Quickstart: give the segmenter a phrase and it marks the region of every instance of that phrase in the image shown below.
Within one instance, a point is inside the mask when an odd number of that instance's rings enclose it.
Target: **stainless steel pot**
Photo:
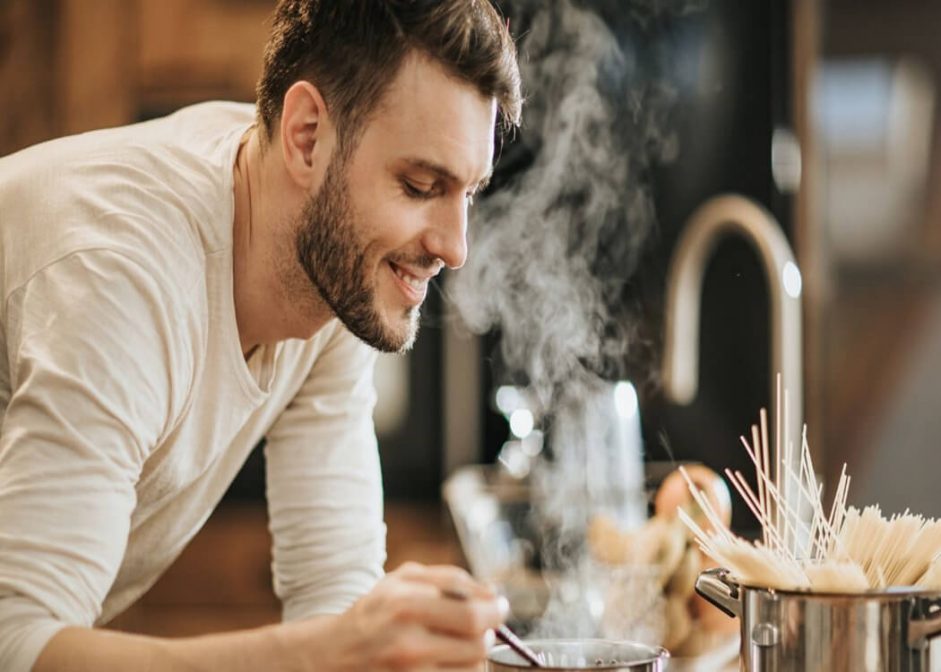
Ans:
[[[713,569],[700,574],[696,584],[697,592],[727,614],[740,620],[742,670],[750,671],[775,671],[918,672],[941,670],[941,656],[936,655],[932,663],[930,642],[941,632],[941,593],[916,592],[909,589],[859,594],[823,594],[749,587],[735,582],[724,569]]]
[[[617,672],[661,672],[669,655],[665,649],[631,642],[587,639],[545,639],[541,640],[527,640],[527,644],[537,653],[541,653],[547,664],[545,668],[559,672],[572,672],[586,670]],[[487,672],[507,672],[537,669],[506,645],[500,645],[493,648],[488,657]]]

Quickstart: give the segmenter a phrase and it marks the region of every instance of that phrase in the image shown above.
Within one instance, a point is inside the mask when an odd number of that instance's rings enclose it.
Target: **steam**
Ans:
[[[528,96],[524,133],[534,137],[536,160],[512,185],[482,202],[477,211],[469,262],[456,279],[452,292],[466,325],[480,334],[499,326],[503,361],[511,372],[522,372],[542,405],[550,407],[559,387],[593,378],[629,353],[631,327],[617,316],[617,306],[656,220],[645,172],[652,162],[669,160],[676,155],[676,136],[663,132],[663,121],[676,94],[660,80],[643,76],[636,55],[624,52],[597,13],[574,6],[569,0],[555,0],[536,12],[520,44],[522,76]],[[647,21],[671,2],[643,2],[632,11]]]
[[[534,0],[513,5],[528,20],[520,41],[521,73],[528,98],[524,113],[523,137],[535,154],[528,168],[478,206],[467,266],[453,278],[450,294],[467,326],[478,333],[500,330],[501,362],[509,379],[524,380],[539,412],[551,421],[552,460],[540,463],[532,478],[540,522],[550,543],[542,551],[542,565],[554,570],[549,578],[552,600],[539,630],[544,636],[596,636],[601,598],[593,568],[584,561],[584,531],[590,516],[601,507],[628,501],[635,514],[645,515],[639,419],[619,415],[611,397],[612,387],[634,345],[635,331],[624,299],[626,287],[655,228],[655,212],[647,175],[650,166],[676,158],[679,143],[666,124],[677,94],[664,75],[664,57],[640,48],[625,51],[600,15],[569,0]],[[638,32],[667,16],[682,15],[700,6],[697,2],[669,0],[594,2],[603,14],[607,8]]]

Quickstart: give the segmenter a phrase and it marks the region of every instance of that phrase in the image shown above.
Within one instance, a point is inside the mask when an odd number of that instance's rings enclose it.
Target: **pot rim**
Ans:
[[[538,639],[526,639],[525,643],[538,652],[541,644],[609,644],[617,646],[627,644],[651,650],[651,657],[623,662],[616,665],[594,665],[582,668],[574,668],[570,665],[559,666],[553,665],[546,665],[541,669],[554,670],[570,670],[574,669],[595,670],[599,672],[622,670],[625,666],[640,665],[647,665],[670,658],[670,652],[663,647],[646,644],[630,640],[624,640],[597,638],[542,638]],[[490,649],[487,658],[489,662],[514,669],[529,670],[536,669],[529,662],[515,663],[509,663],[493,660],[492,655],[497,651],[503,652],[512,649],[508,644],[498,644]]]
[[[733,587],[750,591],[793,597],[809,598],[849,599],[870,598],[874,599],[885,598],[902,599],[909,598],[918,598],[941,599],[941,590],[920,589],[914,586],[895,586],[880,590],[869,590],[861,592],[821,592],[802,589],[783,589],[749,584],[735,579],[731,571],[725,568],[721,568],[721,579]]]

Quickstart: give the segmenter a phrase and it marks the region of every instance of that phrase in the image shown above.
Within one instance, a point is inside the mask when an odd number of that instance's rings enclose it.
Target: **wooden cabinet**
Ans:
[[[55,131],[54,106],[54,22],[51,18],[51,9],[56,3],[52,0],[9,0],[0,3],[0,104],[2,108],[0,115],[0,156],[51,137]]]
[[[0,155],[53,137],[121,124],[163,114],[190,103],[211,99],[254,100],[254,85],[261,71],[263,52],[273,0],[8,0],[0,3],[0,87],[5,114],[0,115]]]

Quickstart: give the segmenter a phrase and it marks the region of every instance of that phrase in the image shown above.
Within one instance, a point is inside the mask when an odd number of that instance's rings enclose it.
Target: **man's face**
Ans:
[[[428,291],[428,282],[445,266],[458,269],[465,262],[467,211],[470,199],[490,173],[496,103],[481,96],[472,86],[450,77],[438,65],[416,54],[407,57],[348,160],[335,153],[318,191],[309,198],[298,221],[296,245],[299,262],[326,303],[352,333],[378,350],[393,352],[409,349],[417,333],[418,311]]]

